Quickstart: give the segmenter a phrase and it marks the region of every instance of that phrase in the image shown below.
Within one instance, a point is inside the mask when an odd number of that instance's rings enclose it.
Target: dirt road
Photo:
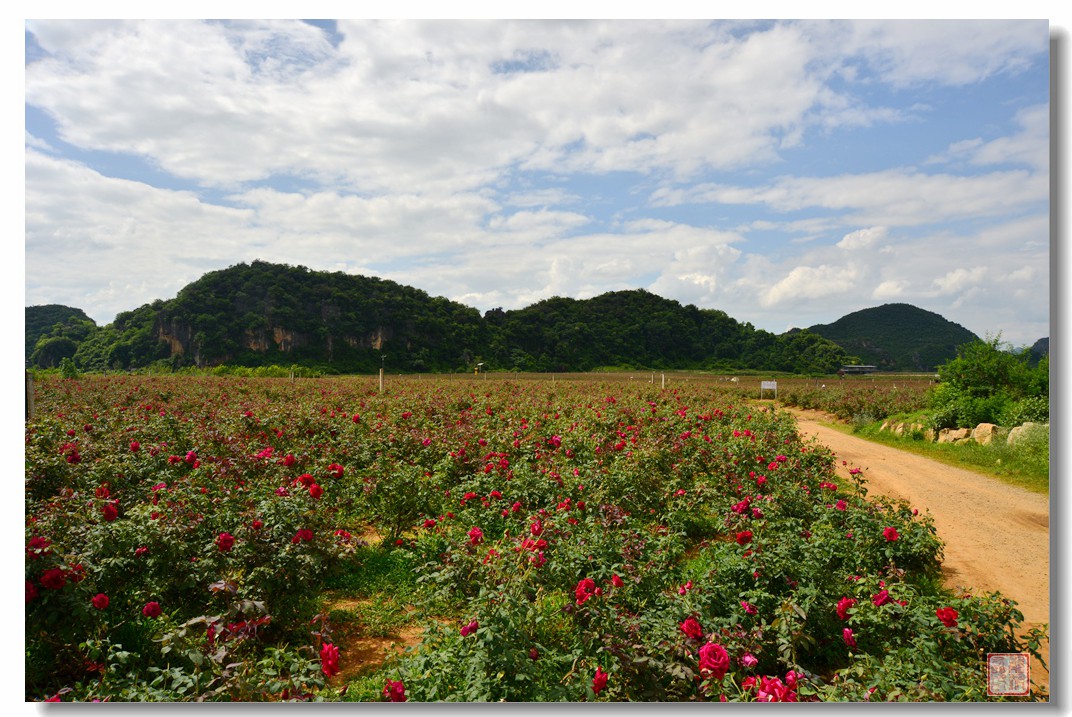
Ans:
[[[862,468],[868,492],[906,500],[911,506],[932,514],[938,537],[945,543],[943,572],[948,587],[978,592],[999,592],[1017,602],[1025,620],[1025,628],[1049,621],[1049,498],[967,470],[957,468],[845,434],[821,424],[832,420],[821,412],[793,410],[801,434],[813,436],[836,453],[839,472],[847,478],[849,467]],[[1033,668],[1033,677],[1042,683],[1041,675]]]

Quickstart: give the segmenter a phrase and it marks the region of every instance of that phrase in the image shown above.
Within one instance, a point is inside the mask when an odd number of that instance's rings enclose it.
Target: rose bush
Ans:
[[[413,381],[381,395],[370,380],[110,376],[38,381],[37,418],[26,426],[26,699],[337,699],[348,652],[322,612],[322,581],[362,569],[359,535],[404,558],[417,574],[409,605],[424,631],[420,645],[349,686],[345,699],[430,700],[706,700],[981,699],[986,687],[980,654],[1030,649],[1013,631],[1023,617],[1000,595],[956,596],[938,589],[941,549],[931,521],[897,502],[868,498],[862,485],[837,481],[829,451],[799,438],[789,414],[740,405],[701,385],[662,390],[653,385]]]

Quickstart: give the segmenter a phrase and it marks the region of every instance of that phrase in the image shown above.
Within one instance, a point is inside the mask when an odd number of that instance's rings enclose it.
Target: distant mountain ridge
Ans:
[[[980,339],[973,332],[935,313],[905,303],[891,303],[850,313],[832,323],[812,326],[808,330],[832,341],[861,359],[861,363],[875,366],[884,371],[911,371],[930,372],[957,355],[957,347]]]
[[[952,338],[943,335],[930,341],[943,350],[916,349],[908,368],[888,342],[889,328],[879,335],[851,331],[856,313],[832,324],[777,335],[737,321],[718,309],[700,309],[641,290],[615,291],[586,300],[554,297],[518,310],[492,309],[481,316],[479,310],[384,279],[256,261],[208,273],[180,290],[172,300],[158,300],[118,315],[113,323],[98,327],[77,308],[56,314],[56,307],[27,307],[27,348],[30,365],[55,366],[67,355],[83,370],[128,369],[162,363],[169,367],[231,365],[300,365],[331,373],[369,373],[383,367],[400,372],[472,371],[478,363],[486,370],[553,371],[588,371],[599,368],[726,370],[749,369],[820,374],[832,373],[846,363],[872,363],[887,370],[919,370],[941,357]],[[894,324],[907,318],[917,339],[922,329],[918,316],[938,317],[926,323],[942,329],[954,326],[937,315],[905,304],[862,312],[870,326]],[[968,332],[956,335],[970,342],[977,337]]]

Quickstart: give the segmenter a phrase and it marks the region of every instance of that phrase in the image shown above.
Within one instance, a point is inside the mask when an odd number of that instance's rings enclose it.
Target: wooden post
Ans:
[[[28,421],[33,419],[34,413],[34,395],[33,376],[29,371],[25,371],[25,378],[26,404],[26,420]]]
[[[379,373],[379,393],[383,394],[384,388],[384,370],[381,366]]]
[[[662,374],[661,375],[661,388],[665,390],[665,373],[664,373]]]

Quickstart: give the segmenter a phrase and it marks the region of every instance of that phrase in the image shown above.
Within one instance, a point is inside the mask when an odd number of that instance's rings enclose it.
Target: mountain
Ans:
[[[1035,342],[1029,349],[1032,364],[1037,364],[1041,359],[1049,354],[1049,337],[1044,337]]]
[[[612,292],[586,300],[555,297],[518,310],[493,309],[482,316],[476,309],[387,280],[256,261],[211,272],[183,288],[173,300],[159,300],[116,316],[114,323],[95,329],[78,342],[73,361],[82,370],[138,368],[161,362],[169,367],[231,365],[300,365],[331,373],[369,373],[385,366],[389,371],[416,372],[470,371],[480,362],[489,370],[588,371],[601,367],[732,370],[753,369],[802,373],[830,373],[853,358],[837,345],[808,330],[780,336],[739,323],[721,311],[685,306],[642,290]]]
[[[58,366],[62,359],[73,357],[79,342],[85,339],[96,326],[95,322],[81,309],[55,304],[26,307],[25,314],[25,359],[27,363],[47,367]]]
[[[851,313],[832,323],[812,326],[808,330],[834,342],[850,353],[859,356],[863,364],[877,366],[880,370],[931,372],[947,361],[956,357],[958,346],[978,340],[978,336],[958,324],[949,321],[938,314],[908,304],[896,303],[866,309]]]
[[[720,370],[747,368],[804,373],[830,373],[850,358],[836,345],[808,332],[790,336],[778,336],[735,321],[722,311],[687,306],[640,289],[606,293],[588,300],[554,297],[515,311],[493,310],[484,315],[500,345],[493,346],[493,355],[503,367],[537,371],[590,370],[603,367],[626,368],[686,368]]]

